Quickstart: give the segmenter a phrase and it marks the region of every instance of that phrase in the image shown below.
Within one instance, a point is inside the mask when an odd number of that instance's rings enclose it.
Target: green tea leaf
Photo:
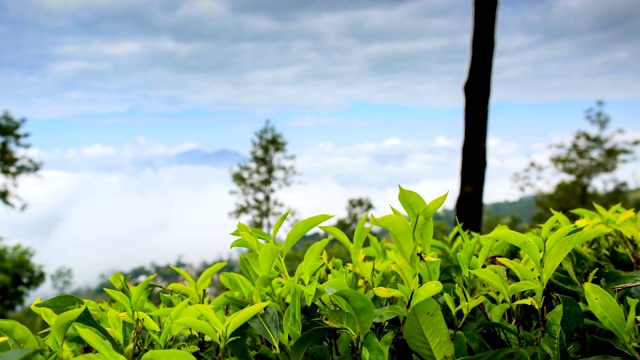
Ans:
[[[319,226],[319,228],[334,238],[347,249],[348,252],[351,252],[351,247],[352,245],[346,234],[343,231],[336,227],[332,226]]]
[[[219,262],[214,264],[205,270],[203,272],[200,276],[197,281],[197,290],[198,294],[202,294],[202,291],[208,288],[211,282],[214,275],[224,268],[228,264],[225,262]]]
[[[173,283],[167,286],[167,290],[173,291],[187,295],[192,301],[194,303],[198,303],[199,297],[198,293],[196,293],[196,289],[188,286],[181,283]]]
[[[342,298],[346,301],[346,310],[356,318],[358,330],[358,333],[362,335],[369,331],[370,327],[372,326],[375,315],[374,307],[371,301],[364,295],[352,289],[342,289],[332,294],[332,296],[336,296]]]
[[[119,291],[123,291],[128,288],[127,281],[128,283],[128,278],[121,273],[117,272],[116,272],[109,278],[109,282]]]
[[[120,343],[124,343],[122,332],[123,327],[122,326],[122,319],[120,316],[119,312],[113,309],[109,309],[107,315],[108,322],[110,327],[114,330],[114,336]]]
[[[263,310],[267,305],[268,307],[269,302],[262,302],[250,306],[233,314],[225,320],[226,332],[227,336],[230,336],[234,331],[245,323],[254,316]]]
[[[184,270],[174,266],[169,266],[175,271],[182,276],[189,286],[190,287],[195,291],[196,287],[196,283],[192,276]]]
[[[596,230],[584,230],[564,238],[553,247],[553,251],[545,255],[543,268],[541,276],[541,280],[543,287],[545,286],[559,265],[569,252],[575,247],[581,244],[605,233],[607,231],[603,229]]]
[[[423,277],[423,281],[435,281],[439,280],[440,276],[440,268],[441,260],[437,258],[431,257],[424,257],[421,262],[419,270],[422,277]]]
[[[470,268],[471,261],[478,243],[478,240],[473,240],[469,241],[465,241],[462,246],[462,251],[457,253],[456,256],[461,267],[464,276],[468,276],[468,272]]]
[[[308,348],[313,344],[315,344],[322,340],[324,336],[330,332],[331,328],[325,327],[319,327],[304,332],[294,343],[291,350],[290,360],[302,360]]]
[[[276,222],[273,229],[272,233],[272,237],[273,241],[276,241],[277,237],[276,239],[277,234],[284,223],[284,222],[290,213],[290,210],[289,210],[283,214]]]
[[[448,192],[441,196],[431,201],[428,205],[425,212],[422,216],[426,218],[431,218],[440,208],[444,203],[445,202],[448,195]]]
[[[411,262],[413,243],[412,229],[408,221],[403,216],[393,215],[387,215],[377,218],[371,216],[371,223],[386,229],[391,233],[393,242],[397,251],[407,262]]]
[[[218,338],[218,334],[212,325],[207,322],[198,319],[194,317],[187,317],[185,316],[175,321],[174,324],[186,327],[192,329],[196,330],[196,331],[201,333],[216,341],[219,337]]]
[[[353,237],[353,243],[351,247],[350,253],[352,260],[353,264],[359,264],[359,256],[365,240],[371,231],[371,227],[364,227],[367,220],[367,214],[364,214],[359,221],[355,229]]]
[[[423,212],[427,208],[427,204],[423,198],[417,193],[413,191],[404,189],[403,187],[399,185],[399,192],[398,199],[404,209],[413,223],[417,220],[417,215]]]
[[[510,302],[510,296],[508,287],[504,277],[499,275],[493,271],[488,268],[482,268],[484,269],[471,270],[470,272],[487,283],[492,287],[497,290],[501,292],[507,302]]]
[[[573,224],[569,224],[571,225],[564,226],[557,230],[549,236],[546,242],[545,247],[545,255],[550,254],[554,252],[553,250],[555,246],[567,236],[570,232],[577,227]]]
[[[516,283],[510,284],[508,287],[510,297],[520,292],[536,289],[540,287],[540,284],[535,282],[527,281],[521,281]]]
[[[272,307],[267,306],[262,314],[259,314],[248,321],[249,325],[257,331],[261,335],[272,345],[278,347],[280,341],[279,337],[280,319],[279,321],[278,311]]]
[[[431,281],[426,283],[419,287],[414,294],[411,303],[411,308],[415,307],[419,303],[435,295],[441,291],[443,287],[439,281]]]
[[[377,287],[373,289],[374,294],[380,297],[385,298],[393,297],[398,298],[402,298],[406,300],[407,300],[403,293],[396,289],[381,287]]]
[[[558,305],[547,316],[547,321],[544,334],[540,342],[540,345],[543,349],[550,357],[553,360],[560,360],[569,358],[566,346],[565,334],[562,329],[561,325],[561,321],[563,317],[563,305]]]
[[[216,330],[218,334],[223,335],[225,334],[226,328],[225,326],[217,316],[214,311],[211,307],[207,305],[198,304],[191,306],[198,310],[204,317],[211,326]]]
[[[503,229],[497,229],[486,236],[507,242],[511,244],[520,248],[524,253],[528,255],[533,262],[536,270],[540,271],[540,264],[541,260],[540,251],[541,251],[532,239],[525,235],[511,230]]]
[[[629,311],[627,317],[626,331],[630,334],[634,335],[637,333],[638,329],[636,322],[636,309],[637,305],[640,300],[628,297],[626,299],[629,306]]]
[[[284,245],[284,250],[283,250],[285,254],[305,235],[312,229],[333,216],[331,215],[321,214],[323,215],[317,215],[301,221],[295,225],[293,227],[287,236]]]
[[[59,315],[56,319],[54,324],[52,328],[52,333],[59,347],[62,347],[64,337],[66,333],[69,328],[86,308],[86,305],[82,305],[82,306],[76,309],[67,311]]]
[[[433,220],[434,219],[430,218],[421,224],[421,229],[415,229],[419,232],[422,243],[422,251],[427,254],[431,252],[431,245],[433,241],[434,225]],[[423,219],[422,215],[419,219]],[[417,241],[415,245],[416,247],[418,242]],[[432,280],[438,280],[437,279]]]
[[[283,328],[285,337],[288,335],[293,343],[300,337],[302,331],[301,316],[301,297],[302,297],[300,289],[296,286],[295,286],[291,294],[291,301],[289,306],[285,312],[283,322]]]
[[[466,337],[462,331],[458,331],[455,336],[453,340],[454,347],[455,351],[455,357],[458,358],[468,356],[467,341]]]
[[[131,316],[133,311],[131,301],[126,295],[119,291],[111,289],[105,288],[102,289],[113,299],[117,302],[122,304],[125,308],[126,309],[128,314]]]
[[[259,267],[261,274],[259,275],[267,275],[273,271],[273,264],[276,259],[280,253],[281,247],[278,245],[271,243],[263,245],[259,252]]]
[[[91,328],[80,325],[81,326],[76,326],[76,329],[81,338],[89,345],[97,351],[108,359],[112,359],[125,360],[126,358],[114,350],[109,342],[105,340],[96,332]]]
[[[23,360],[38,359],[38,349],[28,348],[19,348],[0,353],[0,360]]]
[[[149,315],[143,312],[139,311],[135,315],[139,318],[143,320],[143,324],[146,329],[150,333],[154,331],[159,331],[160,329],[158,326]]]
[[[365,336],[363,345],[362,350],[362,358],[366,360],[386,360],[388,354],[384,352],[378,340],[373,332],[369,331]]]
[[[85,304],[85,302],[81,299],[72,295],[60,295],[39,303],[34,304],[34,307],[39,308],[47,308],[58,314]],[[108,339],[118,353],[123,354],[124,351],[121,344],[117,343],[107,330],[96,321],[89,310],[85,309],[78,317],[75,321],[95,329]],[[122,295],[126,301],[124,304],[131,315],[132,311],[127,295],[111,289],[105,289],[110,295],[109,291]],[[128,287],[123,288],[128,290]]]
[[[3,334],[8,337],[15,341],[19,346],[26,348],[39,348],[39,344],[35,337],[27,327],[14,320],[10,320],[0,319],[0,334]]]
[[[404,337],[411,349],[420,355],[423,359],[434,359],[439,360],[448,357],[453,357],[455,352],[453,343],[450,338],[448,329],[438,303],[434,300],[429,298],[416,305],[409,313],[406,320],[403,333]]]
[[[495,259],[510,269],[516,274],[521,281],[537,281],[537,275],[533,273],[533,271],[519,262],[508,259],[503,257],[499,257]]]
[[[34,304],[35,307],[42,308],[46,308],[50,309],[56,313],[56,314],[60,314],[68,310],[76,308],[85,304],[83,300],[75,296],[71,295],[59,295],[47,300]]]
[[[563,310],[563,314],[561,322],[561,326],[564,332],[567,336],[573,333],[577,328],[583,324],[584,320],[584,315],[579,303],[574,299],[570,297],[562,295],[559,295]]]
[[[610,294],[600,287],[591,283],[584,283],[585,296],[590,309],[602,324],[616,335],[620,339],[627,343],[630,341],[630,334],[626,330],[626,323],[622,309],[620,307],[616,301]]]
[[[403,317],[407,315],[407,311],[403,307],[396,305],[389,305],[384,307],[375,309],[375,315],[374,322],[379,323],[387,321],[396,317]]]
[[[321,259],[322,252],[328,243],[330,238],[327,238],[316,242],[308,248],[305,254],[303,264],[309,264],[317,260]]]
[[[414,285],[417,286],[416,275],[412,267],[406,262],[400,262],[391,265],[391,269],[400,275],[403,281],[404,285],[412,290],[415,289]]]
[[[142,356],[141,360],[196,360],[196,358],[188,352],[180,350],[172,349],[167,350],[151,350],[146,353]]]
[[[131,295],[132,301],[131,301],[134,306],[138,304],[139,301],[143,296],[147,288],[150,283],[157,275],[158,274],[153,274],[145,279],[131,290]],[[143,310],[143,306],[142,308],[138,308],[137,310]]]

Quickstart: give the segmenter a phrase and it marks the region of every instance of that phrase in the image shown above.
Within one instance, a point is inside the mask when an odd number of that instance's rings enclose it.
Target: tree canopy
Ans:
[[[0,185],[0,201],[11,207],[15,207],[17,201],[21,204],[21,209],[26,205],[19,196],[16,195],[14,190],[17,185],[17,179],[23,175],[37,172],[41,168],[42,164],[36,161],[20,152],[31,146],[24,141],[29,137],[29,133],[20,131],[27,119],[16,119],[6,110],[0,118],[0,174],[4,180]]]
[[[33,263],[34,250],[18,245],[8,246],[3,244],[0,238],[0,318],[5,317],[7,313],[13,311],[15,308],[23,303],[25,297],[29,290],[37,287],[43,283],[45,279],[45,274],[41,266]]]
[[[596,129],[591,131],[577,130],[570,141],[551,144],[549,147],[552,152],[549,158],[549,166],[532,160],[523,171],[514,174],[513,180],[522,192],[533,190],[538,192],[537,204],[541,212],[535,217],[541,219],[549,214],[549,208],[559,211],[566,211],[577,208],[591,208],[593,201],[604,206],[626,201],[627,184],[612,175],[620,166],[634,159],[635,149],[640,143],[638,139],[624,139],[624,129],[609,130],[611,119],[609,115],[604,112],[604,101],[597,101],[594,107],[588,108],[585,112],[585,120]],[[551,192],[545,193],[540,187],[543,179],[555,175],[561,179],[554,185]],[[611,174],[609,178],[604,177]]]
[[[30,144],[26,143],[25,139],[29,137],[29,133],[21,131],[26,119],[15,120],[9,112],[5,111],[0,118],[0,179],[0,201],[6,205],[13,208],[17,203],[21,204],[20,208],[24,209],[26,203],[14,193],[17,185],[17,179],[23,175],[37,172],[42,165],[21,152],[29,148]],[[18,245],[8,246],[3,244],[0,237],[0,318],[23,303],[25,296],[29,290],[37,287],[46,279],[41,265],[34,264],[32,260],[34,253],[32,249]]]
[[[232,171],[232,179],[237,188],[230,192],[238,197],[235,208],[230,214],[234,217],[249,216],[249,226],[265,230],[270,229],[274,219],[283,214],[284,205],[275,195],[278,189],[291,185],[293,177],[297,174],[294,165],[295,156],[287,152],[287,142],[281,133],[277,132],[274,126],[267,120],[262,128],[256,133],[252,143],[251,155],[248,160],[238,165],[236,169]]]

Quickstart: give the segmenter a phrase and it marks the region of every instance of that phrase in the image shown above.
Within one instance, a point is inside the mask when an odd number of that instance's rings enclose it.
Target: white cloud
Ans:
[[[0,223],[8,239],[37,248],[36,260],[45,264],[50,271],[61,265],[71,266],[79,284],[85,284],[97,278],[100,273],[116,269],[123,270],[151,262],[172,262],[181,254],[188,261],[214,260],[227,253],[232,237],[227,234],[235,228],[235,222],[227,217],[233,201],[228,193],[230,182],[227,170],[207,167],[187,167],[183,166],[149,170],[133,174],[117,174],[86,172],[43,171],[39,177],[23,179],[19,191],[30,205],[26,212],[19,213],[6,210]]]
[[[435,140],[435,145],[439,147],[450,147],[457,146],[457,142],[455,140],[447,138],[443,136],[437,136]]]
[[[191,141],[185,141],[175,144],[165,144],[138,136],[134,141],[126,142],[118,147],[98,143],[74,148],[59,148],[46,151],[36,148],[31,148],[25,152],[39,161],[43,161],[47,169],[81,170],[97,170],[120,171],[134,167],[143,167],[165,162],[172,157],[189,150],[199,148],[199,144]]]
[[[366,102],[454,108],[462,102],[461,90],[467,73],[471,24],[471,5],[451,6],[443,1],[363,2],[285,2],[279,5],[242,1],[182,1],[178,2],[82,1],[36,0],[17,3],[7,2],[0,17],[11,52],[2,53],[0,73],[5,86],[0,87],[0,95],[8,106],[30,116],[49,117],[126,110],[133,104],[143,109],[240,108],[332,108],[355,102]],[[638,3],[612,0],[604,6],[596,2],[543,1],[522,3],[506,2],[499,7],[497,42],[491,101],[537,101],[606,98],[637,98],[639,39],[632,35],[640,32]]]
[[[96,144],[82,147],[80,151],[83,157],[92,157],[109,156],[114,155],[118,152],[114,147],[108,146],[101,144]]]
[[[228,212],[233,209],[234,199],[229,193],[233,186],[227,169],[202,166],[171,166],[166,164],[132,169],[131,165],[141,156],[152,154],[173,154],[196,145],[192,143],[169,145],[141,138],[118,147],[95,144],[75,149],[63,149],[50,156],[56,156],[78,167],[59,170],[49,167],[38,176],[25,178],[20,181],[18,192],[30,205],[25,213],[1,209],[0,228],[8,240],[37,248],[36,260],[44,264],[49,272],[62,265],[73,267],[78,284],[90,283],[100,274],[114,270],[125,270],[154,261],[158,263],[175,261],[181,254],[186,261],[195,262],[226,257],[233,237],[229,235],[237,223],[228,217]],[[296,167],[303,176],[292,187],[282,190],[278,195],[284,202],[297,210],[299,219],[322,213],[344,216],[347,199],[368,196],[376,207],[374,215],[388,214],[388,204],[398,208],[397,185],[416,191],[428,201],[448,192],[445,208],[454,208],[459,184],[459,153],[446,146],[438,146],[437,136],[421,145],[395,136],[378,142],[340,146],[330,143],[319,143],[297,154]],[[526,164],[527,158],[522,145],[516,146],[504,139],[493,137],[490,141],[490,155],[485,192],[485,202],[517,199],[520,195],[511,184],[510,176]],[[110,169],[82,166],[82,162],[91,162],[104,157],[112,157],[120,162]],[[621,169],[632,185],[637,182],[637,169],[629,165]],[[510,151],[493,151],[504,147]]]

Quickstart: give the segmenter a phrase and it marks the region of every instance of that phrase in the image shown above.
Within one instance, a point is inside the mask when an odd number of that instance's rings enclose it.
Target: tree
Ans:
[[[23,175],[33,173],[40,169],[41,164],[20,153],[31,146],[23,141],[30,135],[25,132],[21,132],[21,128],[26,121],[25,119],[15,120],[9,112],[5,111],[0,118],[0,176],[3,180],[0,184],[0,201],[11,208],[15,207],[16,201],[21,203],[20,209],[25,209],[26,203],[14,193],[17,183],[17,179]],[[7,312],[11,311],[23,302],[25,295],[29,290],[37,287],[44,281],[45,277],[42,267],[32,262],[33,250],[18,245],[10,246],[3,245],[0,237],[0,317],[6,316]]]
[[[238,188],[231,191],[230,193],[239,197],[234,210],[229,215],[237,218],[244,215],[250,215],[249,226],[266,230],[271,228],[272,220],[282,215],[283,203],[275,197],[276,191],[286,186],[290,186],[293,177],[297,174],[293,164],[295,156],[287,153],[287,143],[282,135],[271,124],[267,119],[263,128],[255,133],[255,137],[252,141],[252,147],[250,159],[240,164],[236,170],[232,171],[232,180]]]
[[[45,274],[41,265],[35,265],[32,261],[34,253],[32,249],[19,245],[7,246],[2,244],[2,239],[0,239],[0,318],[5,317],[18,306],[22,304],[26,295],[29,290],[37,287],[43,283],[45,279]]]
[[[611,119],[604,111],[604,101],[597,101],[594,107],[585,110],[585,119],[596,129],[592,132],[581,130],[577,131],[569,143],[561,142],[550,145],[552,153],[549,159],[550,166],[553,172],[559,175],[562,180],[555,185],[552,192],[544,194],[539,186],[548,167],[538,162],[533,161],[521,172],[514,174],[513,180],[523,192],[532,189],[540,193],[536,202],[541,211],[536,216],[536,220],[550,213],[549,208],[559,211],[567,211],[577,208],[589,208],[594,201],[604,206],[626,201],[627,184],[618,180],[614,177],[604,182],[610,186],[601,186],[599,190],[595,181],[602,179],[605,175],[613,173],[621,165],[634,159],[635,146],[640,145],[640,140],[625,140],[620,138],[625,132],[621,129],[608,132]]]
[[[0,174],[5,180],[0,185],[0,199],[6,206],[15,207],[14,201],[22,202],[21,209],[23,209],[26,205],[21,198],[14,194],[14,190],[17,185],[17,179],[23,175],[37,172],[41,168],[42,164],[37,162],[30,158],[20,154],[20,151],[30,148],[30,144],[23,142],[29,137],[29,133],[19,131],[27,119],[14,119],[9,112],[5,111],[0,118]]]
[[[71,268],[64,266],[60,266],[62,267],[57,268],[54,272],[50,277],[52,283],[52,287],[60,294],[66,293],[70,288],[72,284],[73,280],[73,272]]]
[[[474,0],[474,20],[471,58],[467,81],[464,87],[465,99],[465,126],[462,156],[460,190],[456,205],[456,216],[465,229],[477,232],[481,230],[483,207],[483,192],[485,179],[486,159],[486,145],[488,118],[488,110],[491,85],[491,78],[495,37],[495,31],[498,0]]]

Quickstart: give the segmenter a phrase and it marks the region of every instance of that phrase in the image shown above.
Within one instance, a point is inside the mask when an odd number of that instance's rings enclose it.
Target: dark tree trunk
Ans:
[[[485,179],[486,159],[486,145],[489,101],[491,86],[491,79],[498,0],[474,0],[473,34],[471,58],[467,81],[464,87],[465,99],[465,129],[462,156],[460,191],[456,206],[456,216],[465,229],[477,232],[481,230],[483,207],[483,191]]]

